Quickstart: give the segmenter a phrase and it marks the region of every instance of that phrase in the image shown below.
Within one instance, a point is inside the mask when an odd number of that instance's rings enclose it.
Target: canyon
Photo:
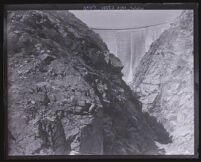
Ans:
[[[84,23],[68,11],[46,11],[30,10],[28,11],[8,11],[7,16],[7,46],[8,68],[8,152],[10,156],[21,155],[178,155],[182,154],[189,155],[194,154],[194,115],[193,44],[193,11],[183,11],[173,23],[133,31],[110,31],[92,30]]]

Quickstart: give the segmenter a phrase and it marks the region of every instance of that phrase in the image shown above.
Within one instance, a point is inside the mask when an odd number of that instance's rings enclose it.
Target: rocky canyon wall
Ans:
[[[152,43],[149,50],[142,59],[138,67],[133,81],[130,85],[135,92],[138,93],[139,99],[142,103],[143,111],[147,112],[153,116],[157,117],[158,121],[163,124],[166,129],[173,138],[173,143],[166,145],[159,145],[160,147],[165,148],[167,154],[194,154],[194,78],[194,59],[193,47],[194,49],[193,40],[193,11],[187,10],[182,12],[180,16],[171,24],[170,28],[164,31],[157,40]]]

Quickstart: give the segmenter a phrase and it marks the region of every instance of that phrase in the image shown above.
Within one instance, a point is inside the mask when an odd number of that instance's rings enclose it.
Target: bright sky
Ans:
[[[70,10],[74,15],[80,19],[90,27],[99,28],[125,28],[130,27],[143,26],[160,23],[165,22],[169,20],[171,20],[177,17],[181,12],[181,10]]]

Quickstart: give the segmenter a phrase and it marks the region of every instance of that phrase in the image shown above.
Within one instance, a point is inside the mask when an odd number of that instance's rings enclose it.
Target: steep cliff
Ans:
[[[194,96],[193,51],[193,11],[187,10],[182,12],[180,16],[172,23],[170,28],[164,31],[159,38],[154,42],[152,44],[149,50],[142,59],[135,75],[133,83],[130,85],[134,91],[138,94],[139,99],[142,103],[142,109],[153,116],[157,117],[158,121],[161,122],[173,138],[173,143],[166,145],[158,145],[166,149],[166,154],[194,154]]]
[[[161,124],[157,123],[156,119],[142,112],[141,106],[131,90],[122,79],[121,69],[123,68],[119,59],[109,52],[105,44],[98,35],[93,32],[83,23],[68,11],[12,11],[8,13],[7,35],[8,53],[8,129],[9,155],[39,155],[98,154],[162,154],[163,152],[155,146],[155,141],[162,143],[167,143],[171,141],[168,134]]]

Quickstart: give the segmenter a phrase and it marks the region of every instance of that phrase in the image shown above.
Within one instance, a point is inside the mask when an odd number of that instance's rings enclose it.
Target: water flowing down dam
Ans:
[[[156,24],[152,25],[139,27],[135,28],[115,29],[92,28],[95,32],[99,34],[103,40],[107,45],[111,53],[112,53],[120,59],[124,66],[123,71],[122,69],[123,76],[124,74],[123,78],[128,84],[132,81],[135,74],[135,70],[141,59],[148,50],[152,42],[154,42],[160,35],[163,31],[169,27],[169,23],[159,23],[161,24]]]

